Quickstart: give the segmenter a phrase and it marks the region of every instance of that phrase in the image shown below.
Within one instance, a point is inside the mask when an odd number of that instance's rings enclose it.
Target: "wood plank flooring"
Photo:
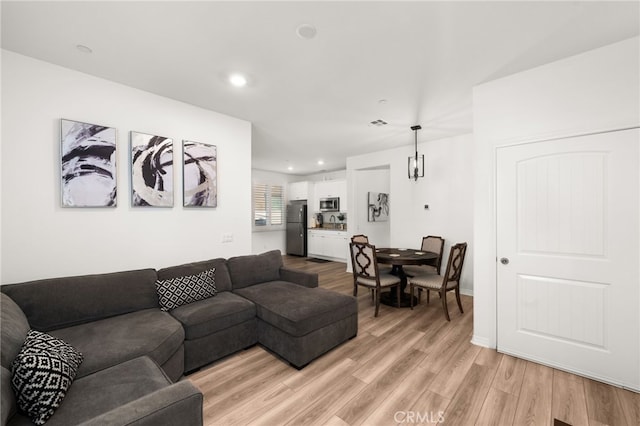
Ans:
[[[553,425],[555,419],[571,425],[612,425],[631,426],[640,425],[640,395],[564,372],[472,345],[473,314],[472,297],[461,296],[465,314],[460,314],[452,294],[448,297],[451,322],[446,322],[437,296],[426,306],[426,297],[413,311],[381,305],[378,318],[373,317],[374,310],[369,293],[361,287],[358,294],[359,314],[359,331],[357,337],[336,348],[299,371],[259,346],[237,353],[204,368],[188,377],[204,394],[204,425],[333,425],[338,426],[412,424],[477,425]],[[320,286],[345,294],[352,294],[352,275],[346,273],[343,263],[314,263],[302,258],[284,256],[285,265],[319,274]]]

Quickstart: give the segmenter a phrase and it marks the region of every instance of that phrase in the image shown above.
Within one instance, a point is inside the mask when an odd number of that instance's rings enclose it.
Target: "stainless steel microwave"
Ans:
[[[339,197],[332,197],[330,198],[321,198],[320,201],[320,211],[323,212],[335,212],[340,210],[340,201]]]

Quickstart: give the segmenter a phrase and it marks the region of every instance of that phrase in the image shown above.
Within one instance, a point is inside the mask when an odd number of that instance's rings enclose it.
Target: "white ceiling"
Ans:
[[[285,173],[306,174],[345,168],[346,157],[404,145],[411,152],[414,138],[409,126],[420,124],[419,142],[472,132],[472,86],[640,34],[640,2],[480,2],[236,2],[186,1],[98,2],[90,1],[54,2],[2,1],[2,48],[253,122],[252,167]],[[249,85],[241,89],[230,86],[225,79],[230,72],[243,72],[249,77]],[[317,37],[309,41],[298,37],[295,29],[306,22],[317,27]],[[382,128],[368,124],[378,118],[390,123]],[[82,53],[75,47],[80,44],[92,48],[93,54]],[[320,158],[326,163],[322,166],[315,164]]]

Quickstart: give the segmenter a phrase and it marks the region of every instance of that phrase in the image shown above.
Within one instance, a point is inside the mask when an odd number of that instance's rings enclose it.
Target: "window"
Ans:
[[[267,228],[273,226],[282,226],[284,223],[284,188],[280,185],[271,185],[260,183],[253,183],[253,215],[254,227],[263,227]]]

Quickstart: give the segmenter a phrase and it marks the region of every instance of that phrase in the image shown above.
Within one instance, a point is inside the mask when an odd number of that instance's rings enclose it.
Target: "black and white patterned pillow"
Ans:
[[[156,281],[156,288],[159,298],[159,302],[162,310],[167,311],[183,305],[215,296],[216,292],[215,281],[215,267],[197,274]]]
[[[60,405],[75,377],[78,369],[83,360],[83,355],[70,345],[63,341],[47,334],[30,329],[20,351],[12,364],[12,378],[11,383],[16,395],[16,401],[18,408],[26,413],[36,425],[42,425],[51,417]]]

